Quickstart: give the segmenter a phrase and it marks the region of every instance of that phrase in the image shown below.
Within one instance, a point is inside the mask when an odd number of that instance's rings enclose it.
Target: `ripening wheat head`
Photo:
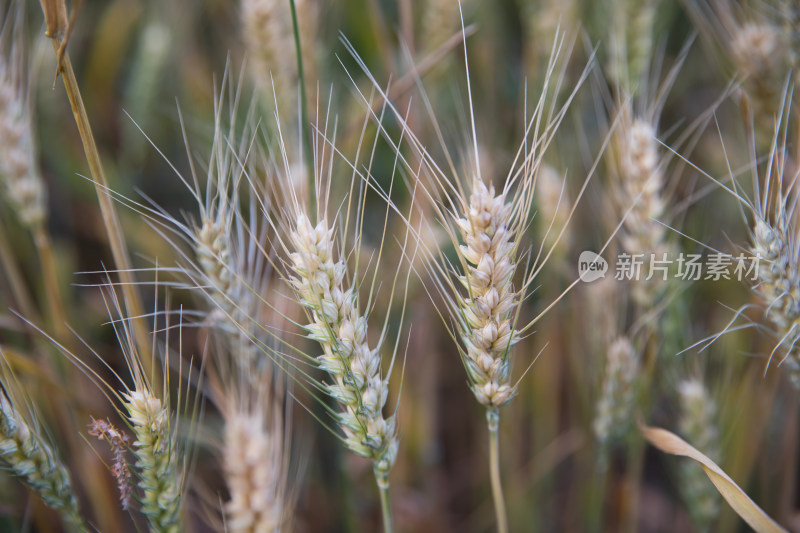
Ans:
[[[767,361],[768,366],[775,355],[779,355],[780,365],[787,369],[795,386],[800,386],[800,281],[800,226],[798,212],[800,167],[798,163],[798,140],[791,128],[791,92],[787,92],[774,123],[771,145],[767,154],[758,154],[754,131],[750,132],[750,154],[748,166],[753,184],[753,194],[748,194],[739,182],[739,178],[729,169],[730,187],[707,175],[720,187],[735,197],[742,207],[750,233],[749,243],[743,243],[741,252],[747,271],[742,280],[749,285],[757,296],[764,313],[764,326],[778,340]]]
[[[305,326],[310,338],[319,342],[324,352],[318,359],[318,366],[331,376],[333,382],[325,385],[326,393],[340,403],[342,409],[338,414],[338,421],[344,433],[347,446],[356,453],[374,460],[379,469],[388,471],[393,464],[397,449],[397,439],[394,417],[384,417],[383,411],[388,395],[388,375],[383,377],[379,346],[370,348],[367,338],[368,317],[360,312],[357,285],[347,280],[348,266],[334,245],[334,229],[324,218],[313,226],[306,214],[299,214],[290,236],[292,249],[290,256],[292,275],[290,281],[296,292],[299,303],[308,311],[309,323]]]
[[[205,313],[215,325],[231,330],[230,323],[241,319],[237,316],[259,292],[260,286],[246,286],[248,282],[255,282],[264,268],[264,261],[254,261],[262,230],[252,222],[256,204],[242,193],[247,173],[256,136],[256,103],[253,99],[245,110],[239,109],[243,91],[242,76],[233,80],[226,70],[220,90],[215,91],[214,118],[207,155],[196,163],[180,110],[179,114],[190,170],[187,176],[162,155],[178,179],[183,183],[197,205],[197,210],[184,218],[175,217],[153,202],[141,203],[117,195],[118,199],[139,213],[158,234],[173,247],[179,256],[178,264],[171,271],[178,273],[180,279],[172,286],[191,290],[203,297],[207,305]]]
[[[758,278],[752,289],[760,296],[765,306],[766,316],[780,337],[778,347],[785,351],[784,361],[788,364],[795,384],[800,370],[800,352],[797,343],[800,337],[800,229],[797,216],[799,167],[797,147],[798,139],[787,135],[789,117],[788,113],[777,117],[775,133],[766,164],[761,171],[754,157],[754,171],[755,197],[749,206],[752,210],[752,218],[750,252],[758,261]],[[785,104],[791,108],[791,97]]]
[[[717,430],[717,406],[701,378],[691,378],[681,382],[678,387],[681,408],[680,425],[680,432],[690,443],[713,461],[718,462],[720,458],[720,449],[719,434]],[[681,466],[680,474],[682,494],[698,531],[708,531],[719,511],[720,495],[698,464],[686,461]]]
[[[21,28],[23,24],[21,14],[22,4],[18,3],[16,8],[7,9],[1,4],[0,9],[8,10],[8,17],[0,30],[0,179],[9,202],[23,224],[33,230],[40,228],[46,221],[46,190],[36,160],[27,74]]]
[[[0,350],[0,383],[3,389],[0,393],[0,463],[7,472],[16,477],[33,491],[51,508],[58,512],[71,531],[86,531],[67,468],[56,454],[54,447],[40,426],[37,415],[25,395],[21,384],[16,379],[9,367],[4,354]]]
[[[621,337],[611,342],[606,351],[606,365],[593,426],[594,433],[601,447],[606,446],[614,440],[624,437],[627,433],[631,426],[636,397],[635,381],[640,367],[639,355],[628,337]]]
[[[279,112],[286,113],[290,112],[294,106],[300,83],[290,2],[278,0],[240,0],[242,32],[247,53],[253,59],[250,69],[251,76],[257,85],[264,93],[274,96],[274,102]],[[295,0],[294,5],[296,12],[304,76],[305,80],[313,80],[316,76],[316,65],[315,56],[320,4],[313,0]],[[307,84],[310,93],[311,84]]]
[[[415,229],[432,286],[430,292],[441,296],[446,309],[440,310],[453,337],[459,340],[458,346],[473,394],[481,404],[493,411],[508,402],[516,393],[510,374],[510,349],[539,317],[523,325],[518,322],[520,306],[532,291],[534,279],[549,258],[566,230],[563,226],[547,245],[524,246],[523,237],[533,218],[534,190],[543,167],[543,157],[565,115],[567,109],[586,76],[586,70],[561,108],[549,101],[550,86],[560,86],[562,73],[560,56],[566,47],[563,33],[556,38],[539,98],[532,113],[526,118],[522,141],[504,180],[482,175],[478,137],[468,72],[467,87],[470,100],[471,146],[469,152],[468,171],[459,171],[446,146],[441,147],[445,154],[445,162],[438,161],[405,122],[404,115],[387,100],[386,104],[395,119],[404,126],[403,139],[409,146],[410,155],[405,157],[403,146],[394,144],[400,159],[409,174],[416,178],[415,193],[423,198],[435,218],[423,217],[423,225],[432,224],[437,232],[444,232],[455,247],[457,259],[452,261],[444,256],[443,248],[427,244],[421,236],[427,230]],[[386,95],[350,44],[345,45],[385,100]],[[429,105],[430,120],[437,121]],[[497,189],[493,183],[502,182]]]
[[[361,255],[363,239],[362,229],[372,215],[364,208],[366,185],[355,170],[369,164],[369,150],[361,150],[365,140],[362,134],[354,161],[347,161],[334,143],[336,133],[326,121],[314,137],[313,158],[318,164],[313,170],[313,212],[305,198],[298,197],[296,188],[283,186],[278,182],[291,183],[298,167],[290,163],[283,136],[278,138],[280,160],[273,157],[265,163],[276,184],[270,186],[284,199],[265,212],[273,225],[277,245],[286,254],[279,266],[298,303],[306,311],[306,322],[302,325],[310,339],[319,343],[324,353],[310,360],[328,375],[328,379],[316,385],[317,389],[337,402],[340,408],[335,416],[347,447],[356,453],[373,461],[379,483],[386,478],[397,454],[398,438],[394,415],[387,416],[384,412],[389,394],[388,384],[397,348],[392,353],[391,363],[386,367],[382,360],[383,344],[389,325],[388,316],[376,340],[368,337],[369,311],[375,306],[376,284],[388,242],[385,233],[374,255],[365,264]],[[339,210],[332,214],[332,183],[336,178],[350,184]],[[391,293],[394,298],[397,279],[402,270],[398,265]],[[380,222],[386,228],[387,209]]]
[[[262,209],[268,209],[269,198],[255,196],[247,184],[256,179],[258,157],[255,99],[251,101],[241,128],[237,123],[242,82],[240,78],[236,84],[231,80],[226,101],[224,88],[215,99],[215,120],[205,180],[205,191],[201,192],[193,169],[194,196],[197,201],[199,222],[188,225],[175,224],[193,246],[194,258],[184,255],[182,270],[195,290],[205,295],[214,324],[227,335],[228,349],[240,366],[257,373],[276,352],[263,349],[269,326],[263,319],[262,313],[268,305],[263,300],[267,295],[272,250],[267,245],[268,224],[261,217]]]
[[[128,496],[132,495],[139,504],[138,509],[146,518],[150,531],[161,533],[175,533],[182,530],[182,506],[184,499],[184,480],[189,449],[179,442],[178,414],[182,414],[189,402],[188,394],[182,398],[183,386],[181,382],[176,396],[170,391],[169,376],[170,335],[174,329],[180,334],[181,324],[173,325],[165,323],[163,327],[167,336],[162,354],[154,337],[152,354],[142,354],[133,339],[130,320],[122,315],[122,309],[115,290],[109,281],[102,294],[125,361],[126,376],[121,375],[107,363],[107,358],[92,350],[93,357],[108,370],[117,382],[106,381],[91,364],[51,338],[52,342],[103,391],[133,436],[130,448],[135,458],[132,470],[133,488],[123,487],[121,483],[127,483],[127,474],[121,471],[113,472],[120,486],[121,507],[128,508]],[[145,369],[144,357],[155,357],[164,356],[159,378],[149,375]],[[107,428],[100,431],[95,424],[89,432],[108,438],[112,435]],[[159,332],[160,323],[153,326]],[[117,435],[122,441],[127,440],[121,435]]]
[[[659,0],[612,0],[609,4],[611,20],[608,26],[608,34],[605,39],[608,44],[608,70],[613,82],[619,90],[630,93],[637,92],[650,63],[654,39],[654,22]]]
[[[619,231],[619,240],[623,252],[632,256],[642,255],[644,275],[649,271],[652,259],[659,259],[667,252],[666,229],[662,222],[665,213],[666,199],[664,176],[664,167],[666,159],[661,153],[655,123],[642,117],[635,117],[630,105],[624,105],[619,110],[610,150],[606,153],[609,166],[613,219],[623,221]],[[647,281],[639,280],[633,284],[632,293],[634,300],[646,310],[657,303],[666,286],[658,277]]]
[[[181,510],[182,506],[186,456],[184,447],[179,445],[177,420],[172,411],[181,412],[182,407],[179,388],[178,401],[174,403],[169,387],[168,375],[169,339],[164,354],[161,383],[153,383],[152,378],[146,374],[142,362],[143,355],[139,354],[130,334],[127,322],[124,318],[115,327],[133,384],[115,394],[121,400],[122,406],[120,413],[127,421],[134,436],[132,448],[134,452],[140,511],[145,516],[152,531],[162,533],[174,533],[182,530]],[[112,290],[109,295],[115,309],[120,309],[115,294]],[[171,328],[166,324],[167,332]]]
[[[294,504],[293,477],[296,473],[297,451],[293,451],[291,413],[292,400],[287,387],[287,377],[279,371],[273,373],[261,373],[258,382],[241,374],[232,380],[226,390],[223,406],[225,423],[223,457],[225,477],[231,499],[225,504],[226,528],[232,532],[274,532],[290,530]]]
[[[633,117],[631,108],[627,106],[620,109],[617,125],[612,142],[612,149],[608,153],[613,160],[614,178],[612,182],[614,186],[612,193],[618,211],[625,215],[620,238],[623,250],[630,254],[659,252],[664,243],[666,228],[660,223],[665,211],[663,167],[655,126],[646,119]]]
[[[292,87],[297,74],[292,32],[292,22],[288,3],[277,0],[242,0],[240,4],[243,35],[248,53],[253,59],[253,77],[258,84],[265,88],[270,87],[272,83],[276,84],[277,99],[281,110],[293,91]]]
[[[205,184],[200,183],[192,165],[192,182],[182,181],[192,188],[199,210],[199,220],[192,225],[189,237],[193,243],[198,269],[193,269],[199,276],[200,286],[205,287],[207,296],[226,314],[233,313],[240,294],[234,294],[236,273],[233,269],[234,226],[237,216],[241,215],[239,203],[240,184],[244,178],[249,153],[254,137],[254,115],[255,107],[252,102],[242,128],[238,130],[237,117],[242,84],[240,79],[234,90],[235,81],[231,80],[231,87],[224,87],[227,76],[223,80],[223,89],[215,96],[213,136],[206,169]],[[226,90],[231,94],[225,99]]]
[[[640,76],[636,94],[621,90],[615,95],[606,94],[607,99],[614,102],[607,111],[613,118],[609,148],[604,154],[609,187],[609,210],[613,224],[617,226],[619,244],[623,253],[642,258],[642,278],[650,276],[652,260],[663,260],[673,247],[668,241],[667,215],[670,197],[678,182],[680,165],[676,163],[667,172],[676,148],[692,147],[693,139],[712,116],[713,106],[684,128],[676,137],[673,148],[666,147],[661,139],[660,125],[662,109],[692,44],[691,39],[686,42],[672,67],[662,73],[660,69],[663,59],[660,52],[650,57]],[[632,298],[643,309],[653,309],[659,302],[667,286],[664,278],[655,275],[649,280],[640,279],[632,285]]]

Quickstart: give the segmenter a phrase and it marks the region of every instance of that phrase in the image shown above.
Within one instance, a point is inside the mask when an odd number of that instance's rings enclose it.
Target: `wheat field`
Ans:
[[[150,532],[659,532],[800,531],[800,97],[800,9],[794,0],[235,0],[0,1],[0,531]]]

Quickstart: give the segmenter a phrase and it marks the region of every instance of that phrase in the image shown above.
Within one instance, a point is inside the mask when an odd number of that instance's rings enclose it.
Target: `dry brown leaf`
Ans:
[[[664,452],[669,454],[688,457],[698,462],[703,468],[709,478],[723,497],[738,515],[744,519],[754,530],[760,533],[787,532],[771,518],[715,463],[705,455],[673,433],[660,428],[642,426],[641,430],[645,438],[654,446]]]

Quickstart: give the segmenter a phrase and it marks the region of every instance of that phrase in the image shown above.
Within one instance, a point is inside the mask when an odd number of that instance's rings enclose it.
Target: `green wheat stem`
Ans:
[[[508,526],[500,473],[499,440],[499,414],[497,408],[491,408],[487,410],[487,424],[489,435],[489,458],[490,474],[497,526],[498,533],[508,533]]]
[[[389,497],[389,487],[388,472],[382,471],[376,465],[374,471],[380,495],[383,527],[384,533],[393,533],[393,528]]]
[[[296,53],[301,105],[301,116],[303,136],[308,144],[307,149],[303,150],[307,168],[307,178],[309,182],[308,191],[308,207],[310,217],[313,221],[316,217],[315,189],[314,176],[314,163],[312,154],[313,140],[308,115],[306,88],[302,55],[301,41],[300,36],[295,3],[295,0],[289,0],[292,18],[292,24]]]

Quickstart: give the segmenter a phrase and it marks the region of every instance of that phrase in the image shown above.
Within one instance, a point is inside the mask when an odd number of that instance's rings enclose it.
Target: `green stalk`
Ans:
[[[389,495],[389,486],[388,473],[377,469],[377,462],[374,471],[376,480],[380,494],[383,526],[384,533],[392,533],[393,529],[390,506]]]
[[[301,116],[303,136],[308,144],[307,149],[303,150],[305,160],[306,160],[308,184],[308,209],[309,217],[312,221],[316,219],[315,185],[314,174],[314,161],[312,152],[313,140],[308,115],[306,88],[302,55],[301,41],[300,36],[295,3],[295,0],[289,0],[292,18],[293,32],[296,52],[301,104]]]
[[[508,524],[502,488],[500,472],[499,449],[499,415],[497,407],[487,409],[487,423],[489,435],[489,458],[490,474],[497,526],[498,533],[508,533]]]

